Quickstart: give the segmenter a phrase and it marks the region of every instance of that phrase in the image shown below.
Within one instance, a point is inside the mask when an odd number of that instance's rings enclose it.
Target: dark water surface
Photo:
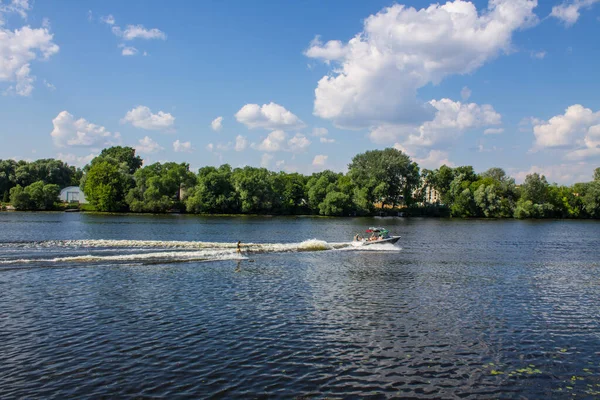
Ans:
[[[423,219],[358,219],[161,216],[109,216],[56,213],[0,213],[0,398],[116,398],[185,397],[292,398],[296,397],[383,398],[548,398],[597,397],[600,393],[600,223],[588,221],[471,221]],[[383,225],[403,237],[398,246],[380,245],[371,250],[348,245],[354,234],[371,225]],[[249,244],[242,255],[235,253],[236,240]]]

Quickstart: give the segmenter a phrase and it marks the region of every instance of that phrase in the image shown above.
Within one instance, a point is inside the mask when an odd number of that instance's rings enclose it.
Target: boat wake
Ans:
[[[331,243],[321,240],[311,239],[296,243],[242,243],[242,253],[237,253],[237,243],[181,241],[112,240],[76,240],[8,243],[0,243],[0,261],[0,265],[37,264],[101,263],[122,264],[137,263],[148,264],[162,263],[237,260],[247,259],[250,254],[297,252],[309,252],[339,250],[397,251],[399,247],[384,244],[367,246],[358,248],[347,242],[339,243]]]

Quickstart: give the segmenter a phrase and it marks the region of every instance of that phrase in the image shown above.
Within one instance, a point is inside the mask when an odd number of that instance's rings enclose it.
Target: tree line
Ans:
[[[163,213],[175,210],[191,213],[230,214],[265,214],[292,215],[311,214],[331,216],[370,215],[380,212],[401,211],[411,215],[436,215],[460,217],[521,218],[600,218],[600,168],[596,168],[593,181],[566,186],[549,184],[544,176],[536,173],[528,175],[520,186],[500,168],[492,168],[478,175],[470,165],[452,168],[445,165],[435,170],[420,169],[407,155],[396,149],[373,150],[356,155],[350,163],[346,175],[327,170],[307,176],[297,173],[276,172],[254,167],[233,168],[226,164],[219,167],[203,167],[196,173],[191,172],[188,163],[156,163],[145,166],[133,148],[117,146],[105,149],[80,171],[57,160],[39,160],[31,163],[0,160],[0,195],[18,209],[52,209],[57,201],[59,188],[79,184],[91,205],[98,211]],[[425,204],[425,194],[433,190],[440,194],[436,204]]]

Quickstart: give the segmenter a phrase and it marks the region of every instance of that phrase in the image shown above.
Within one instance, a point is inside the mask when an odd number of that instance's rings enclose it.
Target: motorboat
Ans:
[[[354,238],[353,245],[364,246],[364,245],[383,244],[385,243],[394,244],[400,239],[400,236],[391,236],[388,230],[384,228],[380,227],[371,227],[365,231],[367,235],[363,237],[357,234]]]

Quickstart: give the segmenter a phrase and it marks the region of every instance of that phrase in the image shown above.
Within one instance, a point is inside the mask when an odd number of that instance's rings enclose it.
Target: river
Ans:
[[[521,221],[379,218],[247,217],[215,217],[0,212],[0,395],[2,399],[131,397],[346,398],[538,398],[600,395],[600,222],[588,221]],[[377,245],[372,248],[356,248],[348,244],[354,235],[375,224],[403,237],[397,245]],[[239,239],[245,247],[239,255],[234,246]]]

